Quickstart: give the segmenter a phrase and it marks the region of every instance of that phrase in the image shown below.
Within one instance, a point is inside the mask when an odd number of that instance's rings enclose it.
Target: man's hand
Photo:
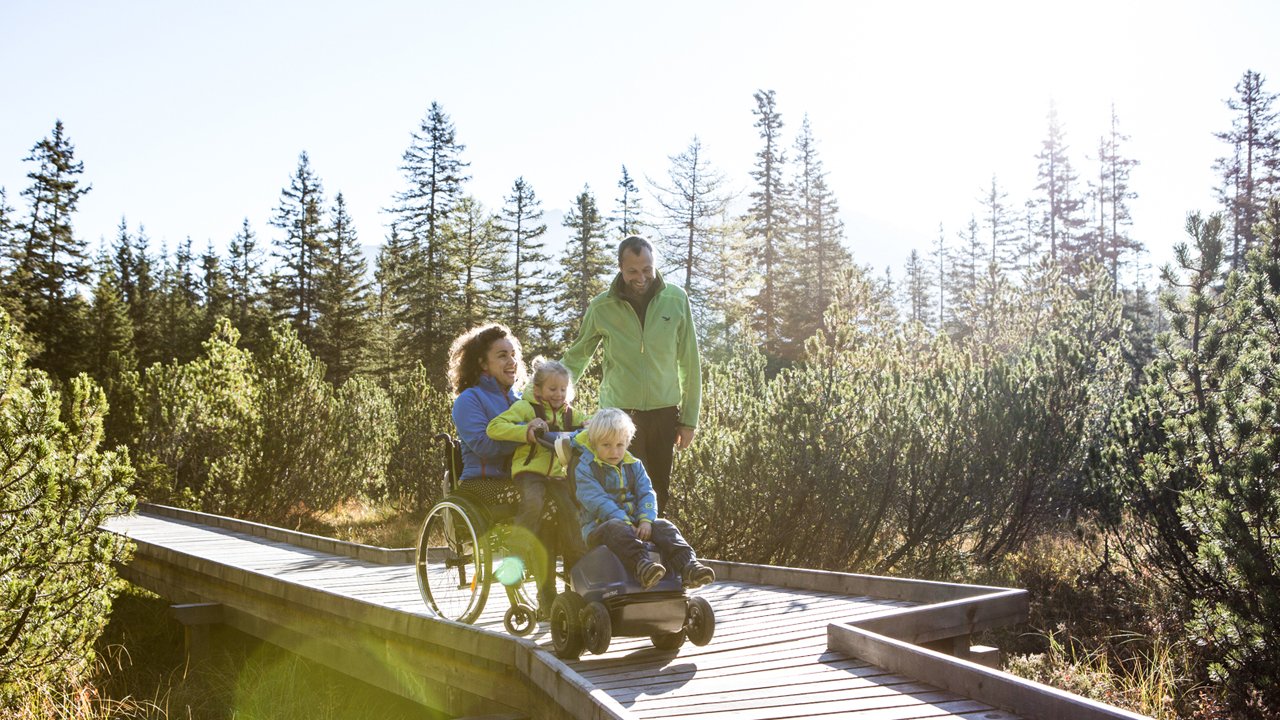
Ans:
[[[636,527],[636,537],[642,541],[647,541],[651,537],[652,529],[651,523],[648,521],[641,521]]]
[[[677,430],[675,441],[675,446],[676,450],[682,450],[691,445],[696,431],[694,427],[680,426]]]

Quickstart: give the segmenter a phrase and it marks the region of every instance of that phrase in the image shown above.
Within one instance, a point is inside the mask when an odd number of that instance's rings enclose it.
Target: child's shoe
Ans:
[[[638,562],[635,569],[635,574],[636,578],[644,589],[649,589],[658,583],[666,574],[666,568],[661,564],[646,558]]]
[[[554,442],[554,449],[555,455],[561,466],[561,467],[568,469],[572,460],[572,440],[570,434],[560,434]]]
[[[507,587],[512,587],[521,583],[524,579],[524,565],[522,560],[517,556],[512,555],[504,558],[494,571],[495,578],[503,585]]]
[[[715,581],[715,575],[714,570],[695,560],[687,564],[682,572],[682,580],[685,588],[695,588],[705,586]]]

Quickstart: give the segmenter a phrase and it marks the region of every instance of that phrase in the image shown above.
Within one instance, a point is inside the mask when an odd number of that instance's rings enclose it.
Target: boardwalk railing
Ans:
[[[843,717],[1135,718],[1139,716],[1019,679],[965,659],[973,632],[1022,622],[1027,614],[1027,594],[1021,590],[712,561],[719,580],[705,590],[717,613],[717,637],[709,646],[662,653],[648,646],[648,639],[615,641],[607,654],[566,663],[548,652],[545,631],[528,640],[503,633],[499,603],[473,627],[435,619],[418,598],[411,553],[343,542],[238,520],[160,506],[142,506],[138,515],[111,519],[105,528],[132,537],[137,547],[122,576],[179,604],[189,620],[221,623],[452,716],[485,715],[537,718],[775,718],[837,714]]]

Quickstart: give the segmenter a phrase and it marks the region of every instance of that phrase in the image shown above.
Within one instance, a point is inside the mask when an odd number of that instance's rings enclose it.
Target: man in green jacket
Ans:
[[[692,442],[698,419],[701,391],[700,360],[693,319],[687,295],[681,287],[666,284],[654,266],[653,246],[644,238],[634,234],[624,239],[618,246],[619,272],[609,289],[592,300],[585,313],[577,340],[567,349],[562,360],[577,380],[586,368],[598,346],[603,345],[599,407],[616,407],[628,411],[638,429],[628,451],[642,461],[652,480],[661,513],[671,517],[673,506],[668,493],[673,450],[685,448]]]

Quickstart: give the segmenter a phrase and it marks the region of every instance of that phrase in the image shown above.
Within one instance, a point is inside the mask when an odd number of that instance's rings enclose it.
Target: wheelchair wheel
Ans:
[[[612,636],[612,628],[610,615],[608,609],[602,603],[593,601],[581,612],[585,648],[593,654],[599,655],[607,652]]]
[[[416,572],[420,591],[426,604],[438,615],[446,619],[472,624],[483,610],[491,582],[488,534],[478,531],[480,516],[464,500],[446,499],[433,506],[424,522],[417,545]]]

